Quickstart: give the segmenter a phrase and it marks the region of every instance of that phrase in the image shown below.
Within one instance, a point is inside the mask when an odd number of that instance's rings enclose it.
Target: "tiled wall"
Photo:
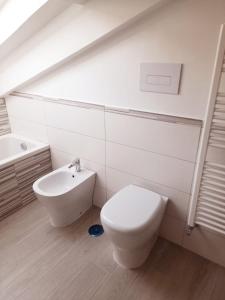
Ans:
[[[192,120],[183,124],[186,119],[172,118],[160,115],[161,121],[148,118],[157,116],[143,113],[141,117],[135,116],[135,112],[127,115],[127,111],[113,111],[102,106],[76,106],[76,102],[61,101],[65,105],[40,100],[36,97],[30,99],[23,97],[10,96],[7,100],[7,105],[11,126],[13,132],[45,142],[50,142],[54,169],[71,161],[74,157],[78,156],[82,158],[82,163],[85,167],[95,170],[98,175],[94,198],[95,204],[100,206],[112,195],[118,190],[129,183],[134,183],[145,187],[162,194],[167,195],[170,199],[161,229],[162,236],[211,260],[225,266],[225,237],[215,233],[200,226],[194,229],[190,236],[186,235],[184,228],[185,227],[191,187],[200,132],[200,124]]]
[[[161,235],[178,244],[182,244],[191,188],[196,156],[201,128],[200,123],[190,122],[181,125],[182,119],[177,123],[154,120],[145,115],[142,117],[107,109],[102,106],[89,106],[82,107],[71,105],[52,102],[15,96],[10,96],[7,100],[7,105],[11,126],[13,132],[45,142],[50,143],[54,169],[69,162],[76,157],[81,157],[83,166],[94,170],[98,173],[94,199],[95,205],[102,206],[108,198],[125,185],[133,183],[146,187],[154,191],[169,196],[170,202],[161,229]]]
[[[21,157],[21,159],[15,163],[7,166],[0,170],[0,221],[17,210],[20,209],[32,201],[36,199],[35,195],[32,188],[33,182],[45,174],[50,172],[52,170],[51,163],[51,158],[49,149],[25,158]]]
[[[6,108],[5,101],[4,99],[0,99],[0,135],[2,135],[6,134],[10,132],[10,127],[9,123],[8,116]]]
[[[95,205],[102,206],[106,200],[121,188],[130,183],[138,184],[151,190],[168,196],[170,200],[161,228],[161,235],[171,241],[225,266],[225,256],[224,252],[225,242],[224,236],[215,233],[202,227],[195,228],[189,237],[185,232],[185,227],[197,150],[201,127],[201,123],[194,120],[188,120],[160,115],[158,120],[151,119],[157,115],[142,113],[139,117],[135,112],[117,111],[102,106],[90,105],[68,101],[56,100],[49,102],[41,98],[35,97],[30,98],[12,96],[7,98],[7,105],[12,131],[19,134],[45,142],[50,143],[53,163],[53,169],[70,162],[74,157],[81,157],[82,165],[97,172],[97,179],[94,198]]]

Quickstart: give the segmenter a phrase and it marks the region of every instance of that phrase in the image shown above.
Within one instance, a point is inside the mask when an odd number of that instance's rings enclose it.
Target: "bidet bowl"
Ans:
[[[69,225],[75,221],[86,211],[92,206],[92,200],[94,188],[95,180],[95,174],[92,170],[83,169],[79,172],[76,172],[74,168],[68,168],[68,165],[67,165],[42,177],[36,181],[33,185],[33,189],[39,201],[43,204],[47,211],[50,217],[51,224],[56,227],[60,227]]]

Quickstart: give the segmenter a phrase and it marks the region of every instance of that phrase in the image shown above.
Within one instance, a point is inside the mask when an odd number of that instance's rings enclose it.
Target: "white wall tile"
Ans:
[[[194,229],[191,234],[192,235],[184,235],[184,240],[182,245],[189,250],[194,252],[215,262],[225,267],[225,256],[224,252],[225,246],[225,238],[223,235],[217,234],[207,229],[205,229],[201,226],[195,228]]]
[[[170,123],[154,120],[136,117],[117,114],[108,112],[106,115],[106,139],[113,142],[158,153],[194,162],[196,157],[200,133],[200,127]]]
[[[44,102],[44,107],[46,122],[48,126],[59,128],[94,137],[101,139],[105,139],[104,120],[104,111],[94,109],[71,106],[60,104]]]
[[[59,129],[48,127],[47,130],[50,145],[62,151],[70,154],[74,157],[78,157],[98,163],[105,165],[105,141],[97,139],[82,135],[74,133]]]
[[[94,190],[93,203],[94,205],[98,207],[102,207],[106,201],[106,190],[104,188],[100,187],[97,185],[96,185]]]
[[[13,133],[26,137],[45,143],[48,143],[47,131],[45,126],[41,124],[25,120],[21,118],[16,118],[12,116],[9,116],[10,123],[11,127]]]
[[[51,146],[51,153],[53,169],[56,169],[61,167],[72,162],[72,160],[76,158],[72,154],[64,152],[61,151],[56,148]],[[102,188],[105,188],[105,166],[83,159],[81,159],[81,167],[86,168],[92,170],[96,172],[96,185],[97,185]]]
[[[133,176],[110,168],[106,168],[107,188],[107,199],[108,199],[119,190],[127,185],[131,184],[135,184],[141,186],[159,194],[167,196],[169,200],[166,211],[166,215],[167,214],[181,220],[185,221],[186,219],[190,195],[162,185],[158,184],[152,182],[139,177]]]
[[[73,155],[65,152],[63,152],[57,149],[52,146],[51,145],[51,149],[50,147],[51,152],[52,166],[54,170],[63,166],[70,163],[73,159],[74,158]]]
[[[6,103],[9,116],[13,116],[19,118],[23,120],[28,120],[37,123],[44,124],[45,122],[43,106],[43,103],[40,101],[18,97],[10,96],[12,97],[8,97]]]
[[[186,161],[179,160],[174,158],[168,157],[145,151],[124,146],[118,144],[106,142],[106,166],[122,171],[126,172],[132,175],[140,177],[166,186],[171,187],[183,192],[190,193],[191,187],[194,168],[194,164]]]
[[[184,232],[185,223],[167,215],[165,215],[162,222],[160,229],[160,236],[161,236],[166,239],[180,245],[182,245],[183,236]]]
[[[92,170],[96,172],[96,186],[100,187],[105,189],[106,188],[105,169],[105,165],[102,165],[89,160],[81,159],[81,163],[82,167]]]

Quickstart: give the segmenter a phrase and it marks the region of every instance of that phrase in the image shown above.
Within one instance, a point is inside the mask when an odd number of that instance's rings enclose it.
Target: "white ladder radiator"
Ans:
[[[214,67],[213,78],[211,86],[207,112],[205,119],[199,150],[192,193],[191,201],[188,220],[188,226],[191,228],[198,224],[220,233],[225,234],[225,27],[222,25],[217,49],[216,62]]]

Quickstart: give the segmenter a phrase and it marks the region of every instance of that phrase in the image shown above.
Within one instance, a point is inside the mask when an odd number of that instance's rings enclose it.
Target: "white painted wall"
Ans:
[[[98,103],[117,106],[135,108],[160,113],[203,119],[205,112],[208,95],[220,24],[225,22],[225,0],[180,0],[175,1],[148,15],[139,22],[104,42],[85,54],[77,57],[53,72],[23,89],[23,91],[51,97],[57,97]],[[180,95],[170,95],[140,92],[139,87],[139,68],[141,62],[172,62],[184,64]]]

